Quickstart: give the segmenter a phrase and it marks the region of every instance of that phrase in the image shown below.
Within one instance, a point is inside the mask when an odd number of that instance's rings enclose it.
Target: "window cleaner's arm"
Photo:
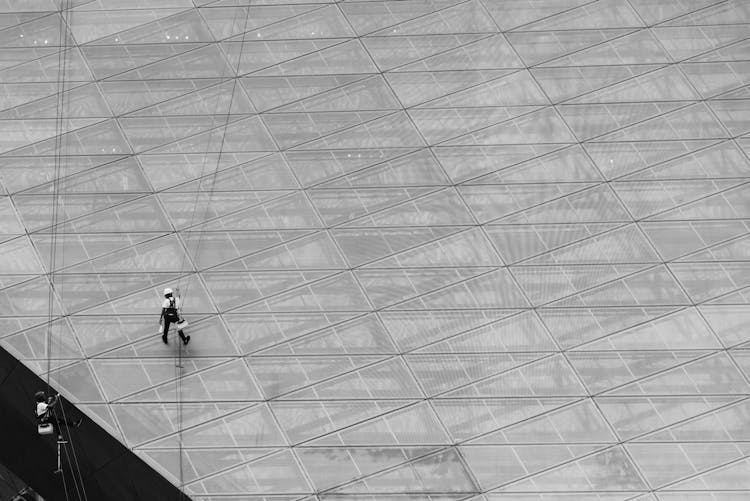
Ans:
[[[51,410],[58,400],[59,394],[54,394],[56,395],[50,396],[47,400],[47,411]]]

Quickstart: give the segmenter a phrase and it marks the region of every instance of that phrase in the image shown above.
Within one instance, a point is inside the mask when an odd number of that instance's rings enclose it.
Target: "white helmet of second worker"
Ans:
[[[167,296],[173,293],[173,290],[170,288],[165,288],[162,295]]]

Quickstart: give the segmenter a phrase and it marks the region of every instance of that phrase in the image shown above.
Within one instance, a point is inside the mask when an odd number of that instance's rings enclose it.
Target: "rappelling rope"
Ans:
[[[202,220],[206,220],[212,204],[216,179],[219,169],[226,139],[227,128],[231,117],[232,106],[237,89],[237,83],[239,79],[239,73],[247,32],[251,2],[249,2],[246,11],[237,63],[234,69],[232,88],[222,130],[221,141],[208,192],[208,196]],[[186,498],[184,491],[184,477],[183,444],[182,379],[180,372],[182,365],[182,347],[179,346],[175,367],[177,388],[178,438],[179,473],[179,482],[180,500]],[[194,225],[200,195],[206,168],[209,148],[213,134],[213,130],[208,133],[208,140],[198,183],[190,221],[189,228]],[[194,276],[197,280],[197,275],[200,264],[199,258],[203,233],[199,232],[194,257],[195,271]],[[187,296],[190,284],[189,279],[184,288],[184,294],[180,293],[181,306],[184,306],[184,300]],[[184,269],[188,253],[186,245],[180,270]],[[239,7],[235,12],[232,23],[234,27],[238,18]]]
[[[65,129],[65,118],[64,120],[67,65],[68,39],[68,26],[71,21],[70,0],[61,0],[59,14],[58,81],[56,108],[54,169],[53,190],[53,219],[51,239],[51,254],[49,282],[50,288],[48,309],[49,317],[48,327],[47,370],[47,388],[50,392],[51,364],[53,351],[51,326],[53,321],[55,295],[56,291],[62,309],[64,286],[57,290],[55,286],[55,271],[57,267],[57,237],[60,213],[61,189],[63,147],[67,147],[67,141],[62,140]],[[74,487],[79,500],[88,500],[73,441],[67,423],[68,421],[63,403],[57,402],[65,424],[67,439],[71,449],[69,453],[67,448],[62,447],[69,464],[71,464],[71,473]],[[68,500],[68,492],[65,470],[61,461],[60,465],[65,496]],[[65,320],[64,312],[60,311],[59,337],[63,336],[62,327]],[[65,265],[65,245],[61,250],[61,266]],[[70,456],[72,452],[72,463]]]

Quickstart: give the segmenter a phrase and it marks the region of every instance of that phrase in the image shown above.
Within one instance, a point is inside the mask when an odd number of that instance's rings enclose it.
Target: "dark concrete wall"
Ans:
[[[46,383],[6,351],[0,347],[0,461],[48,501],[66,500],[62,476],[54,473],[56,466],[56,436],[38,436],[36,419],[34,415],[34,393],[46,387]],[[190,500],[187,496],[154,470],[98,425],[84,416],[84,421],[80,428],[70,433],[77,457],[80,472],[88,501],[162,500],[167,501]],[[74,471],[63,456],[68,498],[72,500],[84,499],[83,494],[75,489],[72,476]],[[61,398],[68,419],[74,420],[83,415],[73,405]]]

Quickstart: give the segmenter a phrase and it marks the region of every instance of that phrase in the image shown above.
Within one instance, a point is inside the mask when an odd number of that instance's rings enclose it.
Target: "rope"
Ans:
[[[252,2],[249,2],[246,10],[241,42],[237,63],[234,69],[233,82],[228,107],[226,111],[219,150],[211,179],[203,220],[207,219],[213,198],[215,184],[226,140],[226,134],[231,113],[234,97],[237,91],[237,83],[239,79],[239,72],[246,39],[250,11]],[[187,498],[184,492],[184,472],[183,449],[183,413],[182,390],[182,378],[179,371],[182,367],[182,346],[179,346],[176,365],[178,428],[179,481],[180,500]],[[193,226],[204,176],[208,155],[208,147],[213,136],[213,130],[208,135],[208,140],[197,188],[189,227]],[[194,261],[195,265],[195,276],[197,277],[199,265],[199,257],[204,234],[200,233],[196,245]],[[181,298],[187,297],[190,284],[188,280]],[[187,248],[180,268],[183,269],[187,258]],[[236,24],[238,9],[234,15],[232,24]]]
[[[48,328],[47,371],[47,391],[51,390],[51,364],[53,352],[51,324],[53,320],[55,291],[60,299],[61,305],[64,292],[64,287],[57,291],[55,284],[55,272],[56,268],[60,197],[60,191],[63,166],[62,167],[63,148],[68,146],[67,142],[62,139],[65,127],[64,116],[66,101],[70,96],[65,96],[66,86],[66,75],[68,67],[67,53],[68,49],[68,27],[71,20],[70,1],[63,0],[60,5],[59,18],[58,87],[56,106],[54,171],[53,190],[53,224],[51,230],[51,259],[49,280],[50,286],[48,310],[49,316]],[[68,425],[68,421],[63,403],[58,400],[58,407],[62,415],[62,420],[66,429],[67,440],[71,447],[70,454],[64,443],[59,445],[71,467],[72,482],[79,500],[88,501],[85,487],[75,449]],[[61,461],[60,465],[65,496],[69,500],[65,469]],[[59,336],[63,335],[62,326],[65,316],[61,310]],[[64,265],[64,244],[60,254]]]

